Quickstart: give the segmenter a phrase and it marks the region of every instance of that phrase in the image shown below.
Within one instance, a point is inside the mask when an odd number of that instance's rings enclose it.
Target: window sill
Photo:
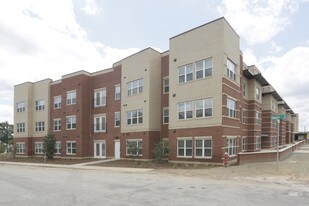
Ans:
[[[177,156],[177,158],[188,158],[186,159],[190,158],[193,158],[193,156]]]

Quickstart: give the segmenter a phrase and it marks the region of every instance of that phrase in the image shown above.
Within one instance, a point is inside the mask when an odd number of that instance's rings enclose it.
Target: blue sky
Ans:
[[[307,25],[309,18],[309,0],[217,0],[88,0],[55,0],[51,1],[37,0],[9,0],[11,1],[0,1],[0,121],[8,121],[13,124],[13,91],[14,85],[28,81],[36,81],[47,78],[55,80],[60,79],[62,75],[82,69],[91,72],[111,67],[112,63],[140,50],[150,46],[162,52],[168,50],[169,38],[173,36],[223,16],[228,20],[231,25],[240,36],[241,48],[244,55],[244,60],[247,65],[255,64],[294,111],[300,114],[300,130],[309,129],[309,29]]]

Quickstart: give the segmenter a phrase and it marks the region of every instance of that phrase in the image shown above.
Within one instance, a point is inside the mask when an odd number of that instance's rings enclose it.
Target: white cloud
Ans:
[[[283,50],[283,48],[279,46],[274,42],[269,43],[271,44],[270,47],[271,47],[268,53],[271,54],[277,53]]]
[[[86,13],[86,14],[91,15],[93,16],[98,14],[100,13],[102,9],[98,6],[95,0],[86,0],[84,7],[83,7],[80,9]]]
[[[298,8],[299,0],[254,0],[250,1],[246,0],[224,0],[222,4],[217,9],[220,15],[225,16],[232,26],[237,32],[239,34],[248,41],[249,44],[254,45],[252,44],[264,43],[268,41],[273,37],[277,35],[279,32],[284,30],[286,26],[288,26],[290,22],[289,19],[290,15],[294,13]]]

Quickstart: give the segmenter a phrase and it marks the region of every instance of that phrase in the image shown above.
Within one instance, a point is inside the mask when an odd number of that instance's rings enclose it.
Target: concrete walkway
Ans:
[[[309,143],[305,144],[302,146],[297,150],[292,153],[309,153],[309,144],[307,144]]]

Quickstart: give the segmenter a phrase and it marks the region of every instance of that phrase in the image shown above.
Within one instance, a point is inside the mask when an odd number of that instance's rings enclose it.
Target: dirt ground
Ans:
[[[89,162],[96,161],[96,159],[64,159],[56,158],[49,160],[48,158],[44,163],[44,158],[40,157],[16,157],[14,158],[4,158],[0,159],[0,161],[18,162],[33,163],[39,163],[56,164],[60,164],[71,165],[76,164]]]

